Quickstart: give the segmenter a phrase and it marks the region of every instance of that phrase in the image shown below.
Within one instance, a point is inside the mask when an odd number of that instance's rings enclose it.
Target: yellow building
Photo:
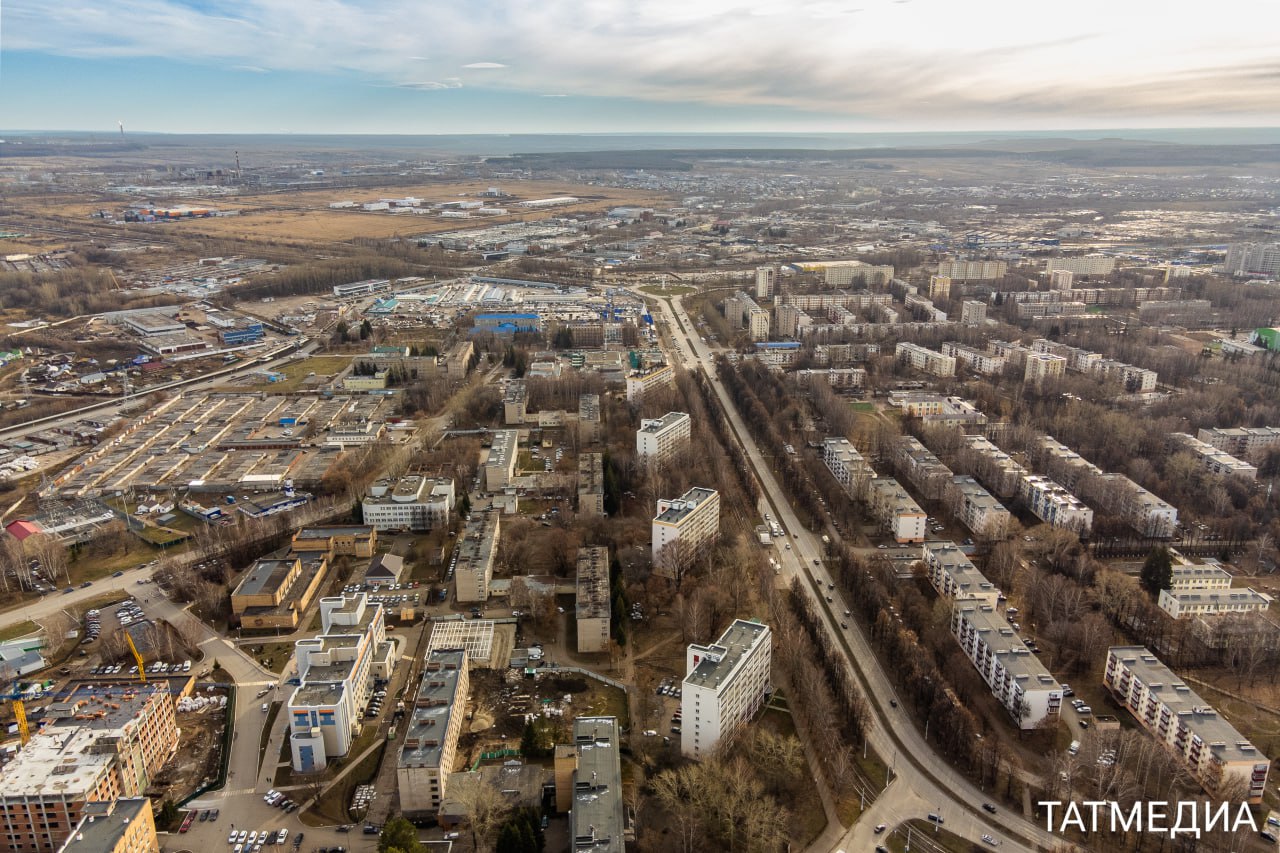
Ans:
[[[146,796],[108,802],[87,803],[82,819],[57,853],[160,853],[151,801]]]

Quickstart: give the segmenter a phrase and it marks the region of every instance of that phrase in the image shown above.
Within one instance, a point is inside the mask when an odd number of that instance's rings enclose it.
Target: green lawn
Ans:
[[[270,382],[265,379],[258,383],[246,386],[236,386],[241,390],[266,390],[275,393],[290,393],[298,390],[311,373],[315,373],[317,377],[333,376],[346,368],[352,360],[352,356],[316,356],[284,365],[272,372],[286,376],[282,381]]]
[[[0,642],[4,642],[26,636],[39,630],[39,626],[30,620],[25,620],[0,630]]]
[[[855,412],[874,413],[876,410],[875,404],[871,402],[860,401],[851,403],[851,407]]]

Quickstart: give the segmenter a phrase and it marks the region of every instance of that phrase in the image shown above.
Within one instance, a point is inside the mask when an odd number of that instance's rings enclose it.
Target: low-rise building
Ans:
[[[918,418],[926,425],[956,427],[966,431],[978,430],[985,427],[989,419],[971,403],[960,398],[925,392],[894,391],[888,397],[889,404],[902,410],[904,416]]]
[[[655,573],[678,581],[692,561],[710,548],[719,537],[719,522],[720,496],[716,490],[694,487],[679,498],[657,500],[657,513],[652,522],[652,558]]]
[[[240,580],[231,594],[232,613],[244,628],[295,628],[304,612],[322,587],[328,569],[328,558],[323,551],[305,551],[291,554],[283,559],[261,559],[255,562]]]
[[[331,526],[303,528],[293,535],[291,545],[293,552],[323,552],[330,557],[345,556],[368,559],[373,557],[377,546],[377,530],[370,525],[333,525]]]
[[[642,419],[636,434],[637,455],[652,463],[662,462],[689,445],[691,438],[691,418],[687,413],[677,412],[670,412],[657,419]]]
[[[499,492],[512,485],[518,454],[518,430],[501,430],[493,433],[489,452],[484,465],[484,479],[486,491],[493,493]]]
[[[368,494],[361,500],[363,523],[381,531],[398,530],[429,531],[446,524],[455,502],[455,486],[452,478],[432,478],[419,474],[408,474],[396,480],[380,479],[371,485]]]
[[[1251,480],[1256,479],[1257,469],[1254,465],[1247,463],[1208,443],[1188,434],[1182,433],[1173,433],[1170,437],[1174,444],[1192,453],[1203,467],[1213,473],[1224,476],[1235,476]]]
[[[458,738],[464,723],[469,686],[466,651],[461,649],[434,649],[426,656],[420,683],[407,719],[404,738],[398,757],[396,774],[401,812],[411,820],[434,818],[446,794],[450,775],[454,768]]]
[[[608,651],[611,632],[611,594],[608,549],[604,547],[578,548],[577,563],[575,617],[577,633],[577,648],[580,653],[596,653]]]
[[[1170,590],[1177,591],[1204,590],[1221,590],[1231,588],[1232,576],[1218,565],[1206,565],[1188,564],[1186,565],[1173,565],[1171,573],[1171,583]]]
[[[1186,616],[1215,616],[1266,611],[1274,600],[1268,595],[1249,588],[1190,588],[1163,590],[1159,594],[1158,605],[1174,619]]]
[[[578,514],[588,517],[604,516],[604,486],[603,453],[581,453],[578,459]]]
[[[757,713],[772,689],[770,679],[771,655],[771,633],[768,626],[739,618],[731,624],[715,643],[708,645],[690,644],[686,656],[686,676],[682,682],[681,703],[682,717],[681,752],[688,757],[703,758],[712,755],[717,745]]]
[[[1271,762],[1149,650],[1141,646],[1118,646],[1109,648],[1102,683],[1117,701],[1131,712],[1137,722],[1176,756],[1210,795],[1240,796],[1252,803],[1261,803]]]
[[[956,599],[976,599],[993,608],[997,606],[1001,591],[981,573],[955,543],[948,541],[925,542],[923,548],[922,559],[927,569],[930,582],[941,596]]]
[[[951,629],[960,646],[988,685],[993,695],[1008,712],[1016,725],[1023,730],[1034,729],[1047,720],[1057,720],[1061,710],[1062,688],[1040,661],[1025,645],[1004,617],[995,608],[973,599],[957,599],[953,604]]]
[[[927,515],[894,478],[878,477],[870,481],[869,501],[871,512],[881,525],[888,532],[900,543],[921,543],[926,538]]]
[[[899,342],[895,349],[895,357],[899,363],[906,364],[915,369],[923,372],[942,377],[950,377],[955,375],[957,359],[910,342]]]
[[[462,538],[455,550],[457,561],[455,568],[455,592],[457,601],[461,603],[476,603],[488,600],[500,534],[499,512],[488,512],[466,523]]]

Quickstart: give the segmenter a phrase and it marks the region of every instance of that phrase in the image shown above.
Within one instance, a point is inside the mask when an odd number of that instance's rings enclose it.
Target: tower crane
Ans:
[[[127,645],[137,663],[140,682],[146,685],[146,679],[145,664],[143,658],[137,649],[132,637],[126,630],[124,633]]]

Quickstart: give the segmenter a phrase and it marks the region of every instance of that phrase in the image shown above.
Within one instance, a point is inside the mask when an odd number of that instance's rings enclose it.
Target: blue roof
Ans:
[[[759,342],[755,344],[757,349],[800,349],[800,342]]]

